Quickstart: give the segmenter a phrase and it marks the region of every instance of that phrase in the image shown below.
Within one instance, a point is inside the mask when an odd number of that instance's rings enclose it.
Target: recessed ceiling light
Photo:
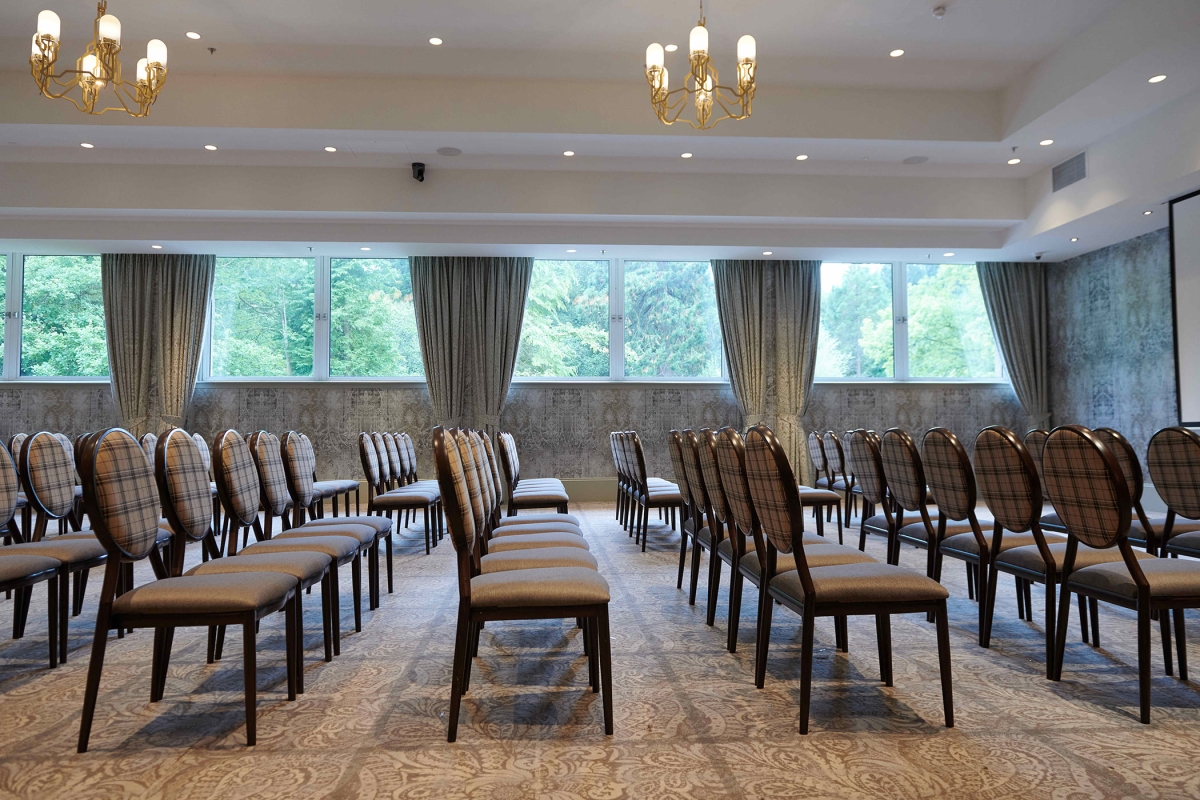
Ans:
[[[214,151],[218,149],[216,145],[214,145],[209,144],[204,146],[204,150],[205,149],[209,151]]]
[[[323,149],[327,152],[332,153],[337,152],[337,147],[327,146]]]
[[[1054,139],[1044,139],[1038,143],[1042,146],[1048,146],[1054,144]]]
[[[923,164],[929,161],[929,158],[925,156],[911,156],[904,159],[902,163],[908,165],[916,165]]]
[[[81,142],[80,146],[86,149],[91,149],[95,146],[93,144],[86,142]]]
[[[945,252],[944,254],[943,252],[943,257],[950,258],[948,257],[952,257],[956,254],[953,252]]]
[[[1143,215],[1148,216],[1152,214],[1154,212],[1150,210],[1147,210],[1143,212]]]
[[[1007,161],[1008,166],[1009,165],[1015,165],[1021,163],[1021,159],[1019,158],[1012,158]]]
[[[453,147],[441,147],[436,151],[439,155],[446,156],[457,156],[462,154],[461,149]]]
[[[903,49],[894,49],[888,54],[893,58],[897,58],[903,56],[905,52]]]
[[[804,161],[808,159],[808,155],[804,154],[803,154],[796,156],[796,160],[800,161]]]
[[[441,45],[444,41],[440,38],[436,37],[429,38],[429,43],[432,45],[437,46]]]
[[[1077,242],[1079,241],[1079,237],[1073,237],[1069,240],[1073,243]]]
[[[575,155],[574,151],[568,150],[563,152],[563,156],[570,157]]]
[[[363,251],[369,251],[372,249],[369,247],[360,247],[360,250]]]
[[[155,244],[150,246],[153,249],[162,249],[162,245]]]
[[[1163,82],[1166,78],[1166,74],[1160,74],[1150,78],[1148,82],[1154,84]]]
[[[691,158],[694,155],[690,152],[685,152],[681,154],[681,157],[685,159]]]
[[[195,40],[201,39],[201,36],[198,32],[190,31],[185,34],[187,38]]]
[[[667,44],[664,49],[667,52],[675,52],[678,48],[678,46],[674,44]]]
[[[763,251],[762,255],[766,256],[770,256],[773,255],[773,251]]]
[[[567,249],[566,252],[569,253],[575,253],[578,251],[575,249]]]

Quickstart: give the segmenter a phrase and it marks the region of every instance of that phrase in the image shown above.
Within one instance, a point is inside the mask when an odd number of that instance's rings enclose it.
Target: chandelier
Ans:
[[[135,82],[122,80],[122,68],[117,56],[121,51],[121,23],[116,17],[107,13],[107,0],[100,0],[94,25],[94,36],[73,68],[55,72],[60,46],[60,19],[54,11],[42,10],[38,16],[37,33],[33,36],[30,63],[32,74],[42,94],[51,99],[65,98],[85,113],[98,115],[121,108],[133,117],[146,117],[166,80],[167,48],[161,40],[153,39],[148,42],[146,57],[137,61]],[[101,91],[110,85],[120,105],[96,108]]]
[[[709,36],[701,0],[699,21],[689,35],[689,58],[690,70],[681,87],[670,91],[663,45],[654,42],[646,49],[645,74],[651,89],[651,104],[658,119],[668,126],[681,121],[695,129],[706,130],[727,119],[739,120],[748,118],[752,112],[752,102],[756,88],[756,41],[752,35],[744,35],[737,41],[737,89],[719,85],[718,72],[712,64],[709,52]],[[694,120],[683,116],[689,105],[694,108]],[[723,115],[714,117],[714,107]]]

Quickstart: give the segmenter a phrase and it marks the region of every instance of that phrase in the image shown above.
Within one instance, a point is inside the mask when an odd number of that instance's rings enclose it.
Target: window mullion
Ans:
[[[21,291],[24,254],[19,253],[7,253],[4,319],[4,360],[3,379],[14,379],[20,377],[21,319]]]
[[[624,260],[619,258],[609,259],[609,332],[610,380],[624,380]]]
[[[896,380],[906,380],[910,377],[909,368],[907,285],[906,264],[902,262],[894,262],[893,268],[894,356],[894,371]]]
[[[321,256],[316,259],[315,270],[316,268],[314,307],[315,311],[313,353],[313,377],[317,380],[328,380],[330,375],[330,322],[331,300],[330,275],[330,256]]]

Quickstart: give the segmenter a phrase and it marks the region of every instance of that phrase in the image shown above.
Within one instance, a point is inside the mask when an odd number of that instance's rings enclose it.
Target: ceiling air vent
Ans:
[[[1081,153],[1054,167],[1052,175],[1053,185],[1053,191],[1056,192],[1086,178],[1086,164],[1085,153]]]

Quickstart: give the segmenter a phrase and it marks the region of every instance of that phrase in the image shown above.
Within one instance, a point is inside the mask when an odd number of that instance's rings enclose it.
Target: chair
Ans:
[[[845,646],[847,616],[873,615],[876,621],[881,677],[886,686],[892,685],[890,642],[890,615],[932,611],[936,624],[941,685],[946,727],[953,727],[952,675],[945,588],[930,578],[893,565],[865,562],[814,567],[807,563],[807,547],[803,542],[803,512],[793,471],[782,448],[771,429],[760,424],[748,430],[745,441],[745,465],[753,507],[767,541],[763,580],[767,586],[767,597],[760,610],[758,658],[765,667],[774,599],[802,617],[800,712],[799,733],[808,734],[815,618],[819,616],[834,616],[839,630],[839,644]],[[779,552],[794,554],[796,571],[777,572]]]
[[[841,440],[834,431],[828,431],[819,439],[825,458],[827,482],[823,487],[818,480],[816,488],[843,493],[845,503],[845,516],[848,521],[852,512],[852,498],[855,487],[855,482],[847,470],[847,464]],[[841,504],[838,508],[839,543],[841,540]]]
[[[497,437],[502,465],[507,486],[508,506],[508,516],[516,516],[519,510],[551,507],[562,513],[569,512],[569,499],[564,486],[560,480],[553,478],[530,479],[521,477],[519,458],[514,437],[509,432],[501,431]]]
[[[585,567],[549,567],[502,571],[484,574],[479,570],[475,520],[464,461],[470,460],[468,441],[439,426],[432,431],[434,456],[452,543],[456,553],[459,583],[459,599],[447,740],[456,741],[462,694],[468,691],[472,656],[477,649],[480,630],[484,622],[505,620],[586,618],[585,637],[591,640],[588,647],[589,679],[593,692],[602,691],[605,734],[611,735],[613,728],[611,664],[608,609],[609,586],[595,570]]]
[[[1186,556],[1200,559],[1200,533],[1192,529],[1177,533],[1177,527],[1185,528],[1178,520],[1183,519],[1190,523],[1200,521],[1200,436],[1186,427],[1169,427],[1156,432],[1149,443],[1148,454],[1148,466],[1155,488],[1168,507],[1162,530],[1161,551],[1172,557]]]
[[[256,744],[256,639],[259,620],[278,611],[285,611],[288,700],[295,700],[296,659],[294,602],[297,580],[289,574],[258,572],[240,574],[169,577],[156,546],[160,504],[153,473],[138,442],[126,431],[112,428],[87,439],[80,467],[88,516],[108,554],[88,672],[77,752],[87,751],[110,629],[154,628],[152,703],[161,696],[166,673],[171,632],[178,627],[239,624],[243,631],[244,675],[247,745]],[[149,556],[157,579],[117,596],[116,587],[122,564],[137,562]]]
[[[1048,504],[1049,494],[1046,487],[1042,465],[1042,455],[1046,439],[1049,435],[1049,431],[1042,429],[1032,429],[1025,434],[1024,443],[1032,458],[1040,479],[1042,490],[1042,497],[1048,501],[1043,510],[1040,519],[1040,524],[1043,530],[1059,532],[1065,532],[1065,529],[1053,506]]]
[[[1102,427],[1094,430],[1095,435],[1112,451],[1120,466],[1129,488],[1134,515],[1131,521],[1128,537],[1132,544],[1143,547],[1152,555],[1162,555],[1161,533],[1165,524],[1167,515],[1162,513],[1148,513],[1143,509],[1144,474],[1135,449],[1124,436],[1112,428]],[[1200,531],[1200,520],[1181,520],[1177,514],[1172,527],[1172,535]]]
[[[323,500],[328,498],[333,500],[332,506],[333,516],[338,518],[338,508],[337,499],[339,495],[344,495],[344,516],[350,517],[350,492],[355,493],[355,514],[359,515],[359,483],[355,480],[345,479],[317,480],[315,469],[316,460],[314,451],[313,460],[314,470],[312,476],[314,491]],[[299,434],[307,450],[313,450],[310,438],[305,434]],[[318,509],[318,516],[323,516],[324,509],[322,504]]]
[[[503,498],[503,485],[496,453],[486,432],[476,432],[482,443],[495,499],[495,511],[492,525],[499,529],[516,526],[532,524],[551,523],[568,526],[572,530],[577,530],[582,534],[579,518],[570,514],[555,512],[528,514],[518,517],[506,517],[501,515],[501,505]]]
[[[359,434],[359,454],[368,486],[367,513],[390,518],[392,511],[420,510],[424,512],[424,531],[426,555],[437,542],[437,537],[431,524],[439,525],[441,516],[438,512],[440,491],[416,484],[388,489],[390,466],[385,472],[384,463],[380,460],[375,438],[376,434],[363,433]]]
[[[1044,477],[1053,503],[1069,534],[1063,574],[1063,593],[1057,622],[1055,680],[1061,679],[1065,649],[1065,626],[1072,592],[1136,611],[1141,723],[1150,723],[1151,681],[1151,618],[1156,611],[1161,626],[1164,652],[1169,669],[1169,617],[1173,615],[1180,679],[1187,680],[1184,609],[1200,607],[1200,563],[1186,559],[1154,558],[1138,559],[1127,536],[1132,513],[1131,495],[1118,461],[1110,449],[1091,431],[1080,426],[1062,426],[1052,430],[1043,450]],[[1075,560],[1081,543],[1097,549],[1118,549],[1122,560],[1078,568]]]
[[[51,668],[57,666],[58,657],[59,591],[60,560],[48,556],[28,553],[14,553],[11,546],[0,547],[0,591],[14,592],[13,625],[13,638],[18,639],[23,636],[34,584],[47,582],[48,596],[49,664]],[[7,450],[0,444],[0,527],[9,531],[11,536],[19,541],[20,537],[14,517],[16,511],[19,481],[13,462]]]

